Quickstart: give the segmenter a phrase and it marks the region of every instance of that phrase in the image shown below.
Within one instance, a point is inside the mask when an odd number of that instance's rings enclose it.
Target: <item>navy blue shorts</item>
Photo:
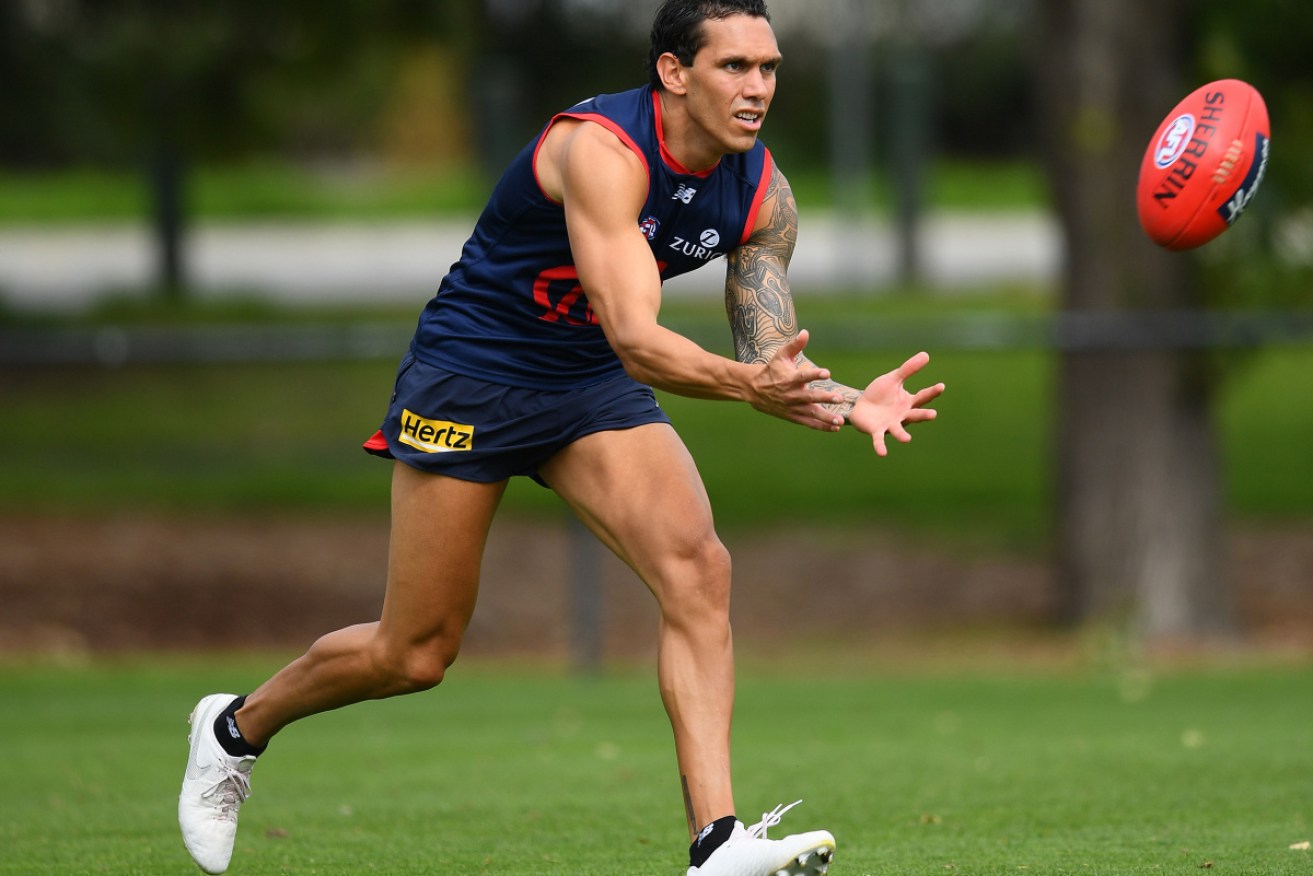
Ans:
[[[382,457],[398,459],[418,469],[470,481],[495,482],[514,476],[528,476],[542,484],[537,468],[573,441],[595,432],[624,429],[651,423],[671,423],[659,405],[651,388],[623,375],[586,388],[555,391],[510,387],[460,375],[427,364],[408,354],[400,363],[391,402],[381,429],[362,445],[366,451]]]

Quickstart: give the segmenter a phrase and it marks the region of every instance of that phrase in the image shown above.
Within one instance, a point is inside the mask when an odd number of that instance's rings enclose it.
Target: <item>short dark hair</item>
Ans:
[[[737,14],[742,14],[771,20],[764,0],[665,0],[655,14],[651,32],[648,71],[651,84],[658,90],[663,89],[656,63],[664,53],[672,53],[684,66],[691,66],[698,51],[703,47],[705,40],[702,24],[709,19],[719,20]]]

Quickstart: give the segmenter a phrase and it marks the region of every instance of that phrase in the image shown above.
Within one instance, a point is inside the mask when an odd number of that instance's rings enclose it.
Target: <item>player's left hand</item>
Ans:
[[[867,386],[849,414],[849,422],[860,431],[871,436],[875,452],[883,458],[888,453],[885,436],[890,435],[902,443],[912,440],[906,425],[935,419],[937,411],[925,406],[939,396],[945,389],[944,383],[938,383],[912,394],[904,388],[905,382],[923,368],[930,360],[928,353],[922,352],[910,358],[896,369],[877,378]]]

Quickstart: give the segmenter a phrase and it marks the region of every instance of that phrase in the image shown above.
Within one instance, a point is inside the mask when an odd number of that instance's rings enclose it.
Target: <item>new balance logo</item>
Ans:
[[[679,200],[685,204],[690,204],[698,189],[684,184],[680,184],[671,199]]]
[[[226,718],[228,732],[233,739],[242,739],[241,735],[238,729],[233,716],[225,716]]]
[[[475,429],[472,425],[423,418],[406,409],[402,412],[401,423],[401,430],[398,441],[426,453],[436,453],[471,450]]]

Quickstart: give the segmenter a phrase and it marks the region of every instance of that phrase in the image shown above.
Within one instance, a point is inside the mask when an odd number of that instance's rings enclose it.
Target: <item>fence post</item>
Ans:
[[[596,675],[602,670],[602,620],[603,614],[601,576],[601,552],[603,548],[599,541],[572,513],[568,519],[571,617],[570,632],[571,668],[576,675]]]

